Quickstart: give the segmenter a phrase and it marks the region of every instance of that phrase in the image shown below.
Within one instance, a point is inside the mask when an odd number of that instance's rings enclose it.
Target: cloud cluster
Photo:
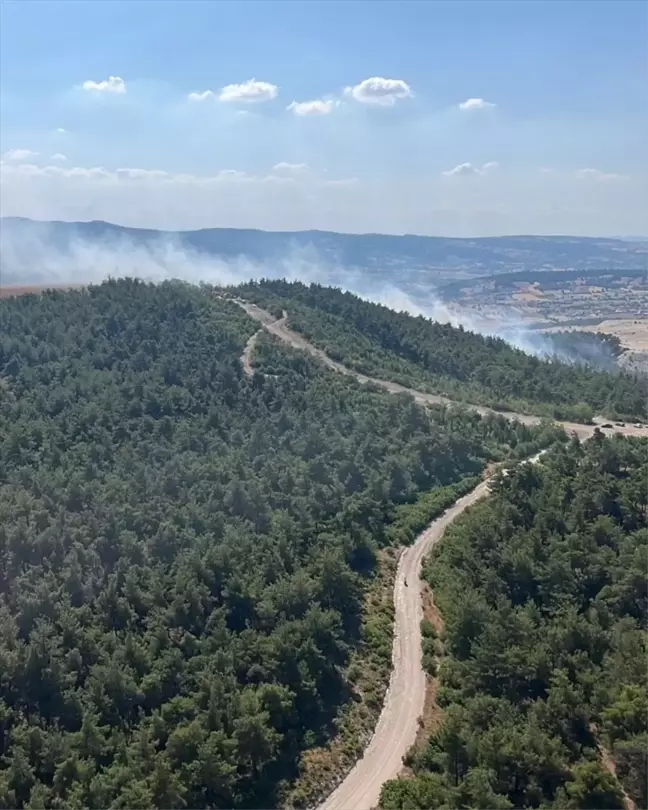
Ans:
[[[482,110],[496,107],[495,104],[484,100],[483,98],[470,98],[465,101],[458,104],[459,109],[466,111],[473,110]]]
[[[399,101],[414,98],[414,93],[410,85],[403,79],[374,76],[365,79],[354,85],[345,86],[340,96],[365,105],[387,108],[392,107]],[[214,99],[224,103],[241,104],[256,104],[275,100],[279,94],[279,86],[270,82],[252,78],[242,82],[229,84],[217,90],[208,89],[192,91],[186,96],[190,102],[203,102]],[[296,116],[325,116],[333,112],[342,103],[339,97],[331,96],[300,101],[294,100],[285,108]],[[82,85],[83,90],[118,94],[126,93],[126,84],[120,76],[110,76],[104,81],[85,80]],[[496,104],[479,97],[471,97],[457,104],[458,109],[465,111],[476,111],[496,108]],[[58,132],[65,131],[59,127]]]
[[[356,85],[346,87],[344,91],[345,95],[361,103],[366,104],[385,107],[392,107],[399,99],[412,98],[413,93],[408,83],[401,79],[395,79],[379,77],[372,77],[362,81]]]
[[[352,100],[365,104],[383,107],[392,107],[399,100],[413,97],[413,92],[408,83],[401,79],[378,77],[370,77],[355,85],[344,88],[343,95]],[[240,103],[254,103],[271,101],[278,97],[279,90],[278,86],[268,82],[251,79],[243,83],[227,85],[218,91],[207,90],[189,92],[188,99],[193,102],[201,102],[216,98],[221,102]],[[300,101],[294,100],[285,108],[297,116],[317,116],[328,115],[341,104],[340,98],[329,97]]]
[[[0,164],[0,173],[3,178],[17,177],[30,178],[56,178],[100,181],[105,184],[115,184],[121,181],[135,181],[168,185],[172,184],[210,186],[235,183],[292,184],[307,181],[321,186],[347,184],[355,182],[355,178],[332,179],[322,179],[312,172],[305,163],[278,162],[269,173],[259,175],[233,169],[224,169],[212,175],[200,175],[184,173],[172,173],[157,169],[129,168],[119,168],[113,171],[107,170],[103,167],[64,167],[56,165],[39,166],[35,164],[8,162],[2,160]],[[65,157],[59,154],[59,160]]]
[[[444,177],[467,176],[482,176],[495,169],[500,165],[494,161],[485,162],[481,167],[476,166],[471,163],[467,162],[459,164],[451,169],[440,172]]]
[[[82,86],[84,90],[120,94],[126,93],[126,86],[124,81],[121,77],[115,76],[109,76],[108,79],[100,81],[87,80],[83,82]]]

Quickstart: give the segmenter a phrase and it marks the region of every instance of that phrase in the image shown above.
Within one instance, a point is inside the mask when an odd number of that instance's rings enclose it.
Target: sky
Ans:
[[[137,0],[1,0],[0,5],[0,214],[40,219],[105,220],[133,226],[174,230],[219,227],[482,236],[505,234],[645,235],[648,229],[648,5],[641,0],[455,0],[451,2],[336,0],[143,1]]]

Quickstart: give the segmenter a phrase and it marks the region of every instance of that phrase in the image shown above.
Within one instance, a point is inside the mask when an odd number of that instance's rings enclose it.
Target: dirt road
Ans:
[[[252,356],[259,337],[263,329],[260,329],[252,335],[248,340],[240,359],[244,374],[250,377],[254,376],[255,371],[252,365]]]
[[[513,421],[518,421],[527,425],[535,425],[541,422],[542,418],[538,416],[508,411],[496,411],[488,407],[464,403],[459,403],[444,396],[422,392],[390,381],[368,376],[347,367],[331,358],[322,350],[316,347],[300,334],[292,330],[286,324],[288,314],[284,311],[282,318],[277,320],[271,314],[257,306],[241,299],[234,300],[253,318],[261,323],[264,329],[294,348],[304,351],[317,359],[329,368],[344,375],[353,377],[362,384],[373,384],[393,394],[404,393],[413,397],[416,402],[424,405],[433,404],[451,406],[460,405],[483,415],[496,414]],[[635,436],[648,436],[648,424],[638,427],[634,425],[618,425],[611,428],[602,428],[608,421],[598,417],[593,425],[555,420],[566,430],[584,439],[592,435],[596,426],[607,434],[618,433]]]
[[[403,765],[402,759],[415,740],[418,728],[418,719],[423,709],[426,687],[426,677],[421,664],[421,639],[420,624],[423,618],[420,573],[422,560],[442,536],[446,528],[468,507],[488,495],[489,481],[484,481],[471,492],[459,500],[419,535],[415,543],[404,551],[399,562],[394,589],[395,616],[391,679],[381,714],[373,736],[362,757],[338,787],[321,805],[319,810],[369,810],[377,806],[383,782],[398,777]]]
[[[443,535],[446,528],[468,507],[488,495],[490,481],[486,480],[459,500],[419,535],[414,544],[403,552],[399,562],[394,589],[395,612],[391,678],[381,714],[373,736],[362,757],[317,810],[371,810],[378,805],[382,785],[388,780],[396,778],[402,770],[403,758],[416,739],[419,718],[423,711],[426,688],[426,679],[421,660],[422,654],[420,624],[423,616],[422,609],[420,572],[422,560]],[[410,389],[396,383],[370,377],[354,371],[333,360],[303,337],[286,326],[286,312],[279,321],[255,305],[239,300],[239,304],[269,332],[293,347],[307,352],[331,369],[365,383],[374,384],[392,393],[407,393],[421,404],[458,404],[447,398]],[[576,433],[582,440],[591,437],[596,426],[565,422],[560,422],[566,430]],[[604,433],[619,433],[648,436],[648,426],[638,427],[630,425],[602,429]],[[507,412],[499,415],[531,425],[540,423],[540,417]],[[464,405],[481,414],[500,413],[481,406]],[[538,453],[528,461],[537,462],[543,453]],[[250,359],[248,352],[245,362],[249,367]]]

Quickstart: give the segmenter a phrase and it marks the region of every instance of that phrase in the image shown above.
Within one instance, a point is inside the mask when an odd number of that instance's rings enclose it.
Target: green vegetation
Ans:
[[[201,289],[173,282],[155,286],[132,281],[110,282],[83,290],[12,298],[0,302],[0,807],[99,808],[270,807],[288,799],[304,804],[316,786],[300,784],[307,752],[326,745],[338,728],[352,754],[349,705],[357,703],[368,723],[381,697],[381,683],[359,679],[358,669],[375,662],[386,677],[391,640],[390,609],[376,589],[383,546],[410,539],[417,526],[440,507],[433,492],[480,474],[486,463],[520,453],[554,437],[550,428],[533,429],[459,410],[418,408],[408,396],[393,397],[327,371],[306,356],[261,339],[254,366],[264,372],[245,378],[239,364],[244,345],[258,327],[240,308]]]
[[[648,418],[648,403],[645,380],[623,373],[613,374],[584,365],[576,366],[530,356],[499,339],[486,337],[444,324],[394,311],[332,288],[281,281],[264,281],[239,288],[246,296],[265,306],[289,311],[289,325],[337,360],[364,373],[465,401],[488,405],[497,409],[537,413],[556,418],[590,421],[594,414],[604,413],[612,417],[643,419]]]
[[[648,713],[647,632],[648,605],[647,566],[648,538],[648,441],[596,435],[591,442],[559,447],[544,456],[542,465],[526,465],[495,483],[492,497],[472,508],[454,523],[427,563],[424,572],[445,622],[439,696],[444,717],[425,745],[409,757],[415,777],[386,783],[380,805],[388,810],[424,808],[623,808],[621,786],[603,763],[597,746],[605,747],[615,762],[620,782],[639,808],[647,808]],[[424,646],[429,658],[435,652],[433,634],[427,631]]]

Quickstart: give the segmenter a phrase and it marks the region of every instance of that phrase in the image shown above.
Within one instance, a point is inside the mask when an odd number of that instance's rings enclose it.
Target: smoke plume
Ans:
[[[76,237],[59,239],[55,224],[25,222],[18,229],[3,227],[0,233],[0,280],[3,286],[18,285],[35,285],[96,284],[108,278],[134,277],[153,282],[176,279],[192,283],[204,283],[220,286],[230,286],[252,280],[284,278],[288,280],[336,287],[387,307],[490,336],[503,338],[514,346],[530,354],[555,357],[568,362],[579,362],[574,356],[557,348],[551,338],[531,330],[504,313],[497,320],[481,318],[471,311],[443,303],[431,286],[410,282],[404,271],[402,279],[387,281],[374,271],[346,266],[324,259],[312,248],[294,245],[276,260],[256,261],[244,255],[226,259],[195,250],[183,243],[181,238],[152,232],[155,236],[142,243],[120,233],[91,240]],[[611,357],[597,358],[609,366]]]

